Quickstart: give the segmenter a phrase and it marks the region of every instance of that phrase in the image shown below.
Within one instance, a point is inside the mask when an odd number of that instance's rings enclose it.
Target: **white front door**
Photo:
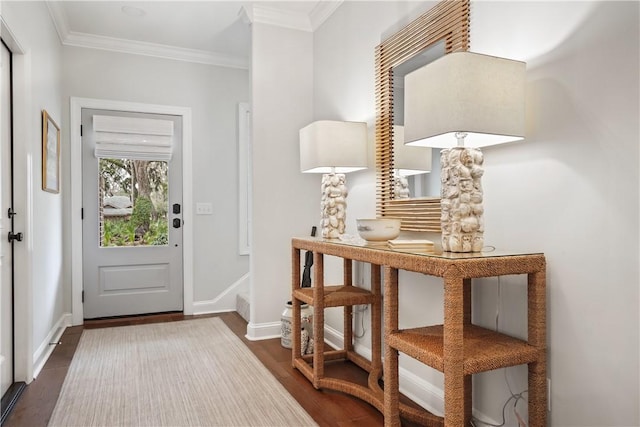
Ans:
[[[182,152],[181,148],[182,118],[178,116],[136,113],[105,110],[82,109],[83,221],[83,271],[84,315],[85,319],[183,310],[182,191]],[[159,155],[155,157],[154,148],[146,148],[154,136],[135,129],[140,121],[172,122],[171,159]],[[128,118],[139,149],[118,149],[130,140],[131,134],[113,133],[113,141],[103,145],[102,134],[95,130],[96,116],[103,118]],[[96,152],[96,140],[100,148]]]
[[[13,255],[12,244],[7,237],[12,230],[12,217],[10,209],[12,209],[12,171],[11,160],[12,156],[11,89],[11,54],[4,43],[0,43],[2,50],[0,62],[2,80],[0,92],[2,98],[0,107],[1,121],[0,127],[1,131],[0,154],[0,188],[1,192],[0,203],[0,387],[1,385],[0,396],[5,394],[14,381],[13,362],[14,353],[13,341]]]

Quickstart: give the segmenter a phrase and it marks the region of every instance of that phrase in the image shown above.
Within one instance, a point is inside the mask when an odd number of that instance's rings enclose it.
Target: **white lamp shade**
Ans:
[[[311,173],[347,173],[367,168],[367,128],[365,122],[349,122],[324,120],[314,122],[300,130],[300,166],[302,172]]]
[[[394,169],[398,170],[399,175],[404,176],[408,176],[427,173],[431,172],[432,162],[432,150],[428,148],[417,146],[404,145],[404,126],[393,125]]]
[[[525,120],[525,63],[507,59],[467,52],[455,52],[446,55],[431,63],[405,76],[405,144],[444,148],[449,148],[457,145],[456,132],[463,132],[467,134],[464,140],[464,145],[470,147],[482,147],[520,140],[524,138]]]

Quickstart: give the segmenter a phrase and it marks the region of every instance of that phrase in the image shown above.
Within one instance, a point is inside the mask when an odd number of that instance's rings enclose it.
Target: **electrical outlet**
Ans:
[[[551,379],[549,378],[547,378],[547,399],[548,411],[551,412]]]

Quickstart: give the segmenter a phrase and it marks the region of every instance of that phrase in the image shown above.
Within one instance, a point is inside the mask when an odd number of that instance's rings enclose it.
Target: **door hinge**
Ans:
[[[81,298],[81,302],[84,303],[84,289],[82,292]]]
[[[84,208],[81,208],[81,220],[85,219],[84,218]]]
[[[80,135],[82,138],[83,134],[83,125],[80,125]]]

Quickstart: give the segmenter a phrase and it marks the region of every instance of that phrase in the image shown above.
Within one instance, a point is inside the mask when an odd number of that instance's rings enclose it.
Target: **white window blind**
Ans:
[[[173,122],[169,120],[93,115],[93,124],[96,142],[95,153],[96,158],[121,158],[141,160],[159,160],[170,161],[172,156]]]

